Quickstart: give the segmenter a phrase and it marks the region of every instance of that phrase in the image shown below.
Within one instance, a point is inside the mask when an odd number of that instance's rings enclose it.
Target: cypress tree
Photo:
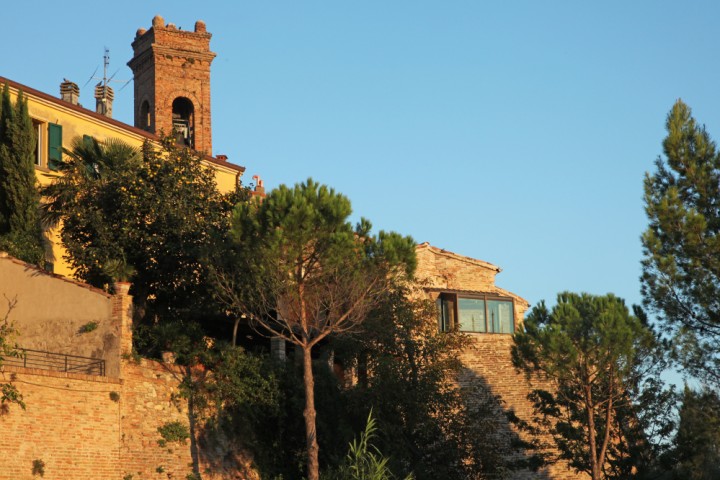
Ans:
[[[11,102],[7,83],[2,94],[0,117],[0,250],[4,250],[16,257],[28,262],[39,264],[44,260],[44,243],[39,214],[39,197],[34,169],[34,152],[37,140],[28,111],[27,102],[19,91],[14,107]]]

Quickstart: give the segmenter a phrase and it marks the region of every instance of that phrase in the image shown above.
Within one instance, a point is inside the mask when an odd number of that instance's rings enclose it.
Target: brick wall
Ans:
[[[56,372],[7,366],[0,375],[0,382],[12,381],[23,395],[27,409],[12,405],[0,417],[0,480],[37,480],[32,474],[33,460],[42,460],[45,464],[44,480],[120,480],[130,474],[134,480],[152,480],[185,479],[188,474],[199,471],[204,480],[227,480],[240,478],[255,479],[250,458],[235,444],[222,444],[222,439],[213,441],[211,449],[199,449],[196,444],[204,442],[201,427],[190,429],[190,418],[187,400],[178,396],[183,370],[178,367],[144,359],[137,363],[132,360],[123,360],[121,366],[123,379]],[[161,436],[157,429],[171,422],[181,422],[195,436],[186,440],[160,445]]]
[[[77,353],[76,349],[84,349],[107,361],[108,377],[39,370],[7,365],[0,370],[0,383],[12,381],[24,397],[26,411],[15,405],[0,413],[0,480],[19,480],[39,478],[32,475],[33,460],[45,462],[45,480],[120,480],[130,474],[134,480],[151,480],[185,479],[188,474],[199,471],[205,480],[237,479],[237,471],[246,470],[242,478],[252,478],[251,462],[237,445],[213,439],[212,449],[198,450],[195,440],[203,440],[202,428],[190,429],[191,417],[187,399],[179,397],[180,383],[187,372],[177,366],[143,359],[138,362],[128,359],[132,351],[132,297],[127,294],[128,284],[116,284],[118,294],[113,296],[81,284],[49,274],[7,256],[0,258],[0,291],[18,297],[18,306],[10,317],[24,330],[18,338],[21,344],[43,345],[59,353]],[[180,422],[196,435],[184,441],[158,444],[162,438],[157,429],[171,422]],[[88,319],[96,320],[101,324],[96,331],[78,336],[77,327]],[[105,339],[109,334],[112,340],[110,349]],[[192,374],[203,374],[198,369]]]
[[[170,23],[166,24],[162,17],[156,15],[149,30],[139,29],[133,44],[134,56],[128,64],[134,73],[135,103],[135,127],[143,128],[143,120],[141,113],[141,105],[146,101],[150,104],[151,116],[150,131],[158,134],[163,131],[167,134],[172,133],[172,102],[179,97],[185,97],[192,102],[194,109],[194,150],[212,155],[212,138],[210,84],[210,67],[215,55],[210,49],[211,34],[207,32],[204,22],[196,21],[194,31],[182,30]]]
[[[524,374],[517,372],[512,364],[511,356],[512,336],[508,334],[469,333],[470,345],[461,356],[465,368],[458,381],[463,386],[478,386],[494,395],[499,395],[503,403],[498,408],[497,428],[504,431],[506,435],[524,435],[504,420],[505,416],[501,410],[512,411],[521,419],[528,421],[532,415],[532,405],[526,398],[533,388],[551,388],[547,385],[530,385]],[[472,293],[490,293],[513,298],[515,309],[515,326],[521,326],[523,317],[530,304],[523,298],[496,285],[495,277],[502,269],[487,262],[462,256],[424,243],[416,248],[418,259],[417,277],[423,284],[430,298],[435,298],[442,290]],[[582,474],[577,474],[564,463],[559,463],[537,472],[524,471],[513,474],[513,479],[544,479],[551,480],[584,479],[589,477]]]
[[[505,334],[468,334],[471,338],[471,345],[463,352],[462,359],[465,369],[458,382],[465,386],[478,385],[488,389],[492,394],[500,396],[503,402],[501,407],[507,411],[512,411],[520,418],[527,421],[532,417],[532,404],[528,401],[527,396],[533,388],[551,389],[550,384],[530,384],[523,373],[518,373],[512,364],[511,358],[512,336]],[[518,472],[512,477],[518,479],[548,479],[557,480],[584,479],[589,477],[583,474],[576,473],[563,461],[536,472]],[[517,433],[522,437],[525,436],[507,423],[500,422],[501,428],[507,429],[507,434]]]
[[[27,406],[25,412],[13,404],[0,418],[0,480],[34,480],[41,477],[32,475],[33,460],[42,460],[45,464],[45,480],[77,479],[121,480],[118,452],[121,444],[120,404],[110,399],[110,393],[122,390],[118,379],[10,367],[6,367],[4,374],[0,374],[0,381],[7,381],[11,375],[17,376],[14,383],[23,395]]]

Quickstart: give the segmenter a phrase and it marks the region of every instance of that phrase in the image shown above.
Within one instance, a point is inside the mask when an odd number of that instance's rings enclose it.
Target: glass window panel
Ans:
[[[448,331],[452,330],[454,323],[454,311],[455,301],[454,303],[455,295],[443,294],[438,298],[437,302],[439,318],[438,317],[440,331]]]
[[[476,332],[486,332],[485,313],[485,303],[482,299],[460,298],[458,301],[459,329],[461,331]]]
[[[514,333],[513,309],[513,305],[511,301],[489,300],[488,303],[488,311],[490,331],[496,333]]]

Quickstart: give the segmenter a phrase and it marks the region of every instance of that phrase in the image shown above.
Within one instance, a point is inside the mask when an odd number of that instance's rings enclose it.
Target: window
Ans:
[[[151,124],[150,109],[149,102],[146,100],[142,102],[140,112],[140,125],[144,130],[151,131]]]
[[[62,126],[57,124],[49,123],[48,126],[48,168],[55,170],[57,169],[56,162],[61,161],[62,149]]]
[[[44,123],[34,120],[33,121],[33,126],[35,133],[36,137],[36,141],[34,151],[34,161],[35,165],[39,166],[43,166],[43,149]]]
[[[443,293],[438,297],[439,323],[440,331],[448,331],[455,328],[463,332],[496,333],[514,333],[514,307],[512,299],[505,298],[484,294],[461,296],[455,293]]]

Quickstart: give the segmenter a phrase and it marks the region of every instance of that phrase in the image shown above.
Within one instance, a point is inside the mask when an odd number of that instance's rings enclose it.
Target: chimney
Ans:
[[[265,189],[263,182],[263,180],[258,176],[260,175],[255,175],[251,178],[256,181],[255,186],[253,191],[252,194],[253,197],[257,197],[261,199],[265,197],[266,196]]]
[[[95,86],[96,110],[95,112],[106,116],[112,118],[112,105],[114,97],[114,93],[112,88],[108,86],[103,86],[102,81]]]
[[[79,88],[77,84],[66,79],[60,84],[60,91],[61,99],[66,102],[70,103],[74,105],[79,105]]]

